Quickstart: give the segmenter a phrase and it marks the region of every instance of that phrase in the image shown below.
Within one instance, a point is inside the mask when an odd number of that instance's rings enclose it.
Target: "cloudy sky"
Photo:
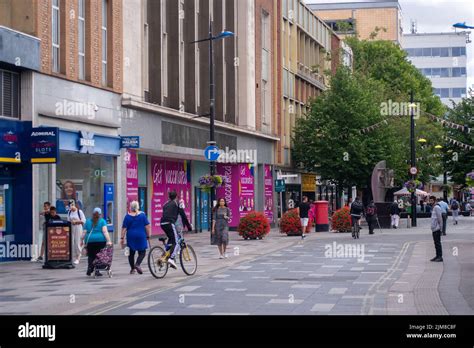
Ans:
[[[404,31],[409,33],[410,27],[410,22],[412,19],[417,21],[418,33],[439,32],[449,32],[453,31],[452,24],[459,22],[466,22],[467,25],[474,26],[474,0],[399,0],[402,10]],[[468,57],[468,65],[467,69],[468,77],[468,87],[474,87],[474,30],[471,30],[471,39],[473,42],[467,45]],[[306,0],[307,3],[351,2],[351,0]]]

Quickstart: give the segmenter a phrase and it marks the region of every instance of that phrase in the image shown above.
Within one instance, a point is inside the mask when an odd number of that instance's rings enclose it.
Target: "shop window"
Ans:
[[[73,198],[77,201],[78,206],[82,209],[88,218],[91,217],[93,209],[97,207],[101,208],[104,214],[104,190],[106,184],[114,184],[114,158],[110,156],[88,155],[73,153],[66,153],[61,153],[60,162],[57,166],[56,195],[56,205],[58,210],[58,214],[63,215],[67,214],[68,201]]]

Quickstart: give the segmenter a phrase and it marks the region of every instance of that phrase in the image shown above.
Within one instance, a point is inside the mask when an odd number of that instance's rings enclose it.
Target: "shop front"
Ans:
[[[0,121],[0,262],[12,259],[17,259],[28,258],[29,255],[10,255],[8,246],[21,244],[24,245],[31,245],[32,241],[32,203],[31,199],[32,193],[32,166],[29,159],[28,148],[29,139],[28,136],[31,129],[31,122],[17,121],[2,118]]]
[[[59,162],[56,166],[55,181],[55,205],[60,216],[67,218],[69,200],[74,199],[87,217],[91,217],[94,208],[99,207],[102,211],[102,216],[106,221],[110,232],[118,231],[118,227],[114,225],[114,211],[116,207],[116,177],[115,172],[117,158],[120,154],[120,138],[94,134],[84,131],[80,132],[60,130],[60,157]]]

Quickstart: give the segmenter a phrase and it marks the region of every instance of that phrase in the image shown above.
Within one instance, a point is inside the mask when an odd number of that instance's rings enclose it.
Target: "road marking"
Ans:
[[[156,311],[158,312],[148,311],[141,311],[131,314],[134,315],[140,315],[157,316],[161,315],[165,316],[168,315],[172,315],[175,313],[173,312],[162,312]]]
[[[238,315],[247,316],[251,314],[249,313],[234,313],[218,312],[214,312],[216,313],[212,313],[209,315],[224,316],[240,316]]]
[[[245,288],[226,288],[225,291],[234,292],[242,292],[248,290]]]
[[[312,307],[311,312],[328,312],[336,305],[332,303],[319,303],[317,304],[316,304]]]
[[[321,287],[321,285],[317,284],[294,284],[296,285],[292,285],[291,288],[300,289],[317,289]]]
[[[161,303],[163,302],[161,301],[145,301],[140,303],[139,303],[130,307],[127,308],[129,309],[148,309]]]
[[[202,286],[185,286],[180,288],[179,288],[174,291],[176,292],[191,292],[201,287]]]
[[[291,301],[287,298],[288,299],[272,299],[266,304],[284,304],[297,305],[303,303],[303,300],[297,300],[295,299]]]
[[[342,295],[346,293],[348,289],[349,288],[333,288],[329,290],[328,294],[335,295]]]
[[[204,304],[193,304],[188,306],[187,307],[187,308],[200,309],[212,308],[216,305]]]
[[[279,295],[275,294],[246,294],[247,297],[276,297]]]

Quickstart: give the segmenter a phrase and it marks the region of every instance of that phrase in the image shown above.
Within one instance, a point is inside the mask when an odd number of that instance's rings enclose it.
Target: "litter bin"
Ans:
[[[315,231],[318,232],[328,232],[329,230],[329,215],[328,217],[329,202],[327,201],[319,201],[315,202],[315,208],[316,224]]]

